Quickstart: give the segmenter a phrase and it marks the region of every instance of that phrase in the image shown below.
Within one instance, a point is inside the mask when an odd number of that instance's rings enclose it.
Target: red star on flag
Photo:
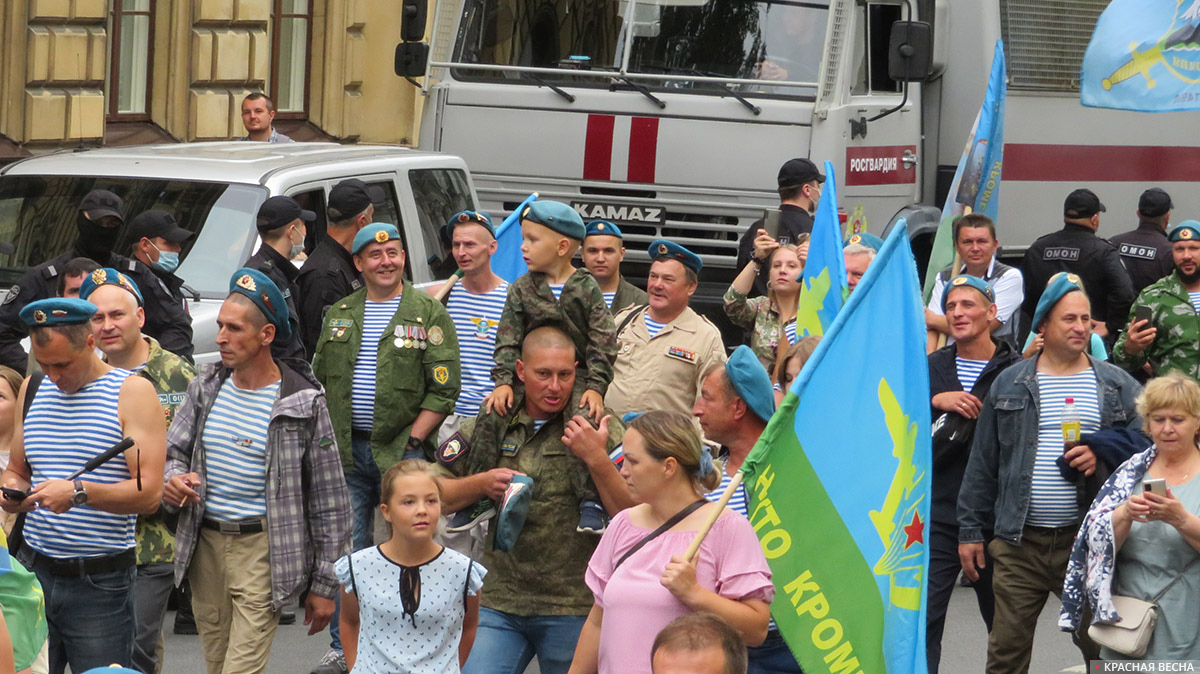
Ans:
[[[915,543],[923,543],[923,523],[920,519],[918,514],[915,512],[911,524],[902,528],[907,536],[907,540],[905,546],[906,550]]]

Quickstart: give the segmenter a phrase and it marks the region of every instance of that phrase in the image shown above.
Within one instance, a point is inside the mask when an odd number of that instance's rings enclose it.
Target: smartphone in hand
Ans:
[[[1165,497],[1166,495],[1166,483],[1164,478],[1149,478],[1144,480],[1143,484],[1145,493],[1153,493]]]
[[[3,493],[4,498],[15,503],[23,502],[30,494],[30,492],[20,490],[7,487],[0,487],[0,493]]]
[[[1147,329],[1153,327],[1151,322],[1152,318],[1152,311],[1150,307],[1146,305],[1139,305],[1135,307],[1134,320],[1134,324],[1144,320],[1148,323],[1141,329]]]
[[[764,209],[763,223],[762,226],[766,233],[773,239],[778,239],[781,220],[781,211],[776,208]]]

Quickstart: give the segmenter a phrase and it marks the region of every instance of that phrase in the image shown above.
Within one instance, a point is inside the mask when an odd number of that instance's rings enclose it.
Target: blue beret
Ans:
[[[694,272],[698,274],[704,265],[701,258],[684,247],[666,240],[660,239],[650,243],[649,252],[652,261],[664,258],[677,260]]]
[[[603,235],[614,236],[623,240],[623,235],[620,229],[612,222],[605,220],[594,220],[586,224],[586,236]]]
[[[483,212],[466,210],[456,214],[449,219],[447,226],[448,232],[452,233],[455,226],[462,224],[474,223],[482,226],[495,238],[495,228],[489,215]]]
[[[514,547],[524,525],[530,508],[534,484],[532,478],[522,474],[516,474],[511,477],[509,485],[501,501],[495,521],[495,535],[493,541],[493,549],[503,552],[508,552]]]
[[[1200,222],[1193,220],[1185,220],[1173,227],[1168,234],[1168,239],[1172,242],[1187,240],[1200,240]]]
[[[1084,288],[1080,279],[1077,275],[1067,272],[1058,272],[1051,277],[1037,304],[1030,330],[1036,331],[1052,309],[1064,295],[1070,292],[1077,291],[1084,292]]]
[[[963,274],[955,277],[948,283],[942,294],[941,307],[944,314],[949,292],[956,287],[967,286],[973,288],[978,291],[991,303],[995,303],[995,294],[991,285],[987,282],[977,277],[970,275]]]
[[[393,225],[389,223],[373,223],[362,228],[355,236],[353,240],[351,253],[356,255],[366,246],[371,243],[385,243],[392,240],[400,240],[400,236],[397,228]]]
[[[843,247],[853,244],[860,244],[870,248],[878,252],[882,247],[884,243],[883,239],[867,232],[860,232],[852,235],[843,242]]]
[[[107,667],[96,667],[83,672],[83,674],[140,674],[137,670],[121,667],[115,664]]]
[[[768,421],[775,412],[775,402],[772,384],[769,376],[762,364],[751,348],[743,344],[733,351],[725,365],[725,372],[734,389],[754,414],[764,421]]]
[[[99,309],[93,304],[79,298],[50,298],[32,302],[25,306],[19,313],[20,319],[29,327],[47,327],[86,324]]]
[[[94,271],[83,279],[80,289],[80,298],[86,300],[99,287],[103,285],[113,285],[125,289],[136,297],[138,306],[143,306],[143,298],[137,285],[132,279],[112,268],[102,268]]]
[[[521,215],[521,219],[543,225],[564,236],[581,241],[585,236],[585,227],[581,217],[573,208],[566,204],[560,202],[545,200],[538,200],[529,204]]]
[[[282,340],[290,339],[289,310],[283,294],[271,279],[257,269],[241,268],[234,272],[229,285],[229,292],[241,294],[251,299],[270,323],[276,327],[277,339]]]

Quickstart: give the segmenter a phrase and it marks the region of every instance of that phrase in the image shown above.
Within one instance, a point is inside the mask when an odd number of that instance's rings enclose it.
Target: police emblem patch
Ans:
[[[389,239],[387,232],[382,230],[376,232],[374,236],[375,241],[381,243],[387,242]]]
[[[253,278],[248,274],[244,274],[236,280],[236,285],[251,292],[257,292],[257,286]]]
[[[434,326],[428,329],[428,342],[435,346],[441,345],[444,340],[444,331],[438,326]]]
[[[13,301],[17,298],[20,293],[20,289],[19,285],[13,285],[3,300],[3,304],[7,304]]]
[[[436,366],[433,371],[433,376],[436,382],[443,385],[448,382],[449,376],[448,368],[445,366]]]

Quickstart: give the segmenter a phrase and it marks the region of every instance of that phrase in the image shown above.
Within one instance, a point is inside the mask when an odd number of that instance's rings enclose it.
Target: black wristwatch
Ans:
[[[405,447],[405,451],[424,451],[423,441],[412,436],[411,435]]]
[[[72,506],[82,506],[88,502],[88,495],[80,478],[73,481],[75,490],[71,500]]]

